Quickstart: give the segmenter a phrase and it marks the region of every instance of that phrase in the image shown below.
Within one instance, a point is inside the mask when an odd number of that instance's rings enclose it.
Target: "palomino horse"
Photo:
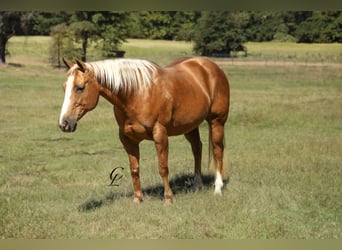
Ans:
[[[75,132],[78,120],[88,112],[96,107],[100,95],[114,105],[114,112],[119,128],[119,137],[128,155],[134,190],[134,202],[138,203],[143,199],[139,177],[139,143],[145,139],[154,141],[158,157],[159,172],[164,184],[164,196],[166,204],[172,202],[173,194],[168,181],[168,136],[172,136],[184,134],[191,145],[195,163],[194,189],[202,187],[201,172],[202,144],[200,140],[199,126],[205,119],[209,125],[209,136],[216,165],[215,188],[215,194],[221,194],[223,170],[224,125],[228,117],[230,89],[228,81],[223,71],[214,63],[208,59],[199,57],[200,58],[182,58],[165,67],[161,67],[149,61],[137,59],[121,59],[107,60],[87,63],[77,60],[75,64],[63,58],[63,60],[69,70],[67,79],[64,85],[65,95],[59,121],[59,126],[63,132]]]

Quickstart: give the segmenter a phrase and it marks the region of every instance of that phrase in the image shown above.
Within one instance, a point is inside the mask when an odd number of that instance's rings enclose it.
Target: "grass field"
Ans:
[[[158,173],[155,150],[152,142],[143,142],[141,146],[141,180],[145,195],[143,204],[137,206],[132,203],[132,187],[127,158],[118,138],[118,129],[109,103],[101,99],[97,108],[82,119],[75,134],[60,133],[57,122],[63,98],[62,84],[66,77],[66,71],[51,67],[48,62],[48,37],[15,37],[10,40],[9,66],[0,67],[0,238],[39,238],[58,239],[81,238],[111,238],[142,239],[151,238],[204,239],[208,238],[231,239],[319,239],[342,238],[342,202],[341,198],[342,176],[341,160],[342,150],[342,67],[282,65],[232,65],[219,61],[230,80],[231,86],[231,112],[226,128],[226,138],[230,179],[220,198],[213,195],[213,170],[207,168],[207,125],[202,125],[204,190],[196,193],[190,192],[193,164],[190,147],[183,137],[171,137],[170,142],[170,154],[169,161],[171,185],[175,194],[175,203],[170,206],[164,206],[161,197],[163,191],[161,179]],[[122,46],[127,52],[127,56],[146,58],[164,65],[176,57],[191,55],[191,44],[179,42],[130,40]],[[289,44],[287,51],[281,46],[284,55],[296,49],[324,55],[325,51],[339,56],[341,45],[305,45]],[[270,60],[277,60],[280,52],[273,54],[269,46],[279,48],[273,43],[261,44],[251,44],[250,52],[268,51]],[[122,178],[117,186],[110,186],[109,175],[114,167],[123,167]],[[329,56],[326,63],[342,63]],[[96,51],[92,50],[89,55],[92,59],[97,57]]]
[[[284,42],[276,42],[258,43],[250,42],[246,44],[249,55],[249,60],[274,60],[279,61],[302,62],[307,62],[330,63],[342,63],[342,44],[334,43],[336,44],[300,44]]]

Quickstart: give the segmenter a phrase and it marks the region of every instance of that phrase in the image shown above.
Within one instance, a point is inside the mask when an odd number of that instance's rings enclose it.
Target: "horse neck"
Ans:
[[[118,91],[118,93],[113,93],[113,91],[102,85],[101,84],[100,95],[103,97],[112,104],[121,110],[125,110],[126,104],[128,98],[127,95],[123,94],[122,91]]]

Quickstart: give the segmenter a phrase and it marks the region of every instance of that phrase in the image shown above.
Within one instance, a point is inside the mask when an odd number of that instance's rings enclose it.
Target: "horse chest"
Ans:
[[[121,128],[121,129],[125,135],[133,140],[138,141],[144,140],[146,139],[151,140],[152,138],[152,134],[151,130],[147,129],[146,127],[141,124],[137,122],[130,122],[126,121]]]

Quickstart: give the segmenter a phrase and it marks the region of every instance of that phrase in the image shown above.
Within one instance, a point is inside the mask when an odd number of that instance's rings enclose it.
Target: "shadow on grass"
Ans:
[[[21,67],[23,67],[23,64],[15,63],[8,63],[8,66],[20,68]]]
[[[92,211],[103,206],[112,204],[115,201],[121,198],[133,198],[133,192],[127,193],[120,193],[111,191],[106,195],[99,199],[90,199],[85,202],[78,207],[79,211],[84,212]],[[170,180],[170,185],[174,195],[181,194],[185,194],[189,193],[190,194],[194,192],[192,188],[193,186],[193,175],[188,174],[184,175],[179,175],[175,177]],[[144,196],[148,196],[158,198],[163,201],[164,195],[164,188],[162,184],[158,185],[152,186],[142,189]],[[214,180],[214,176],[210,175],[202,175],[202,179],[203,185],[202,190],[213,189]],[[225,186],[229,181],[229,180],[224,182]]]

